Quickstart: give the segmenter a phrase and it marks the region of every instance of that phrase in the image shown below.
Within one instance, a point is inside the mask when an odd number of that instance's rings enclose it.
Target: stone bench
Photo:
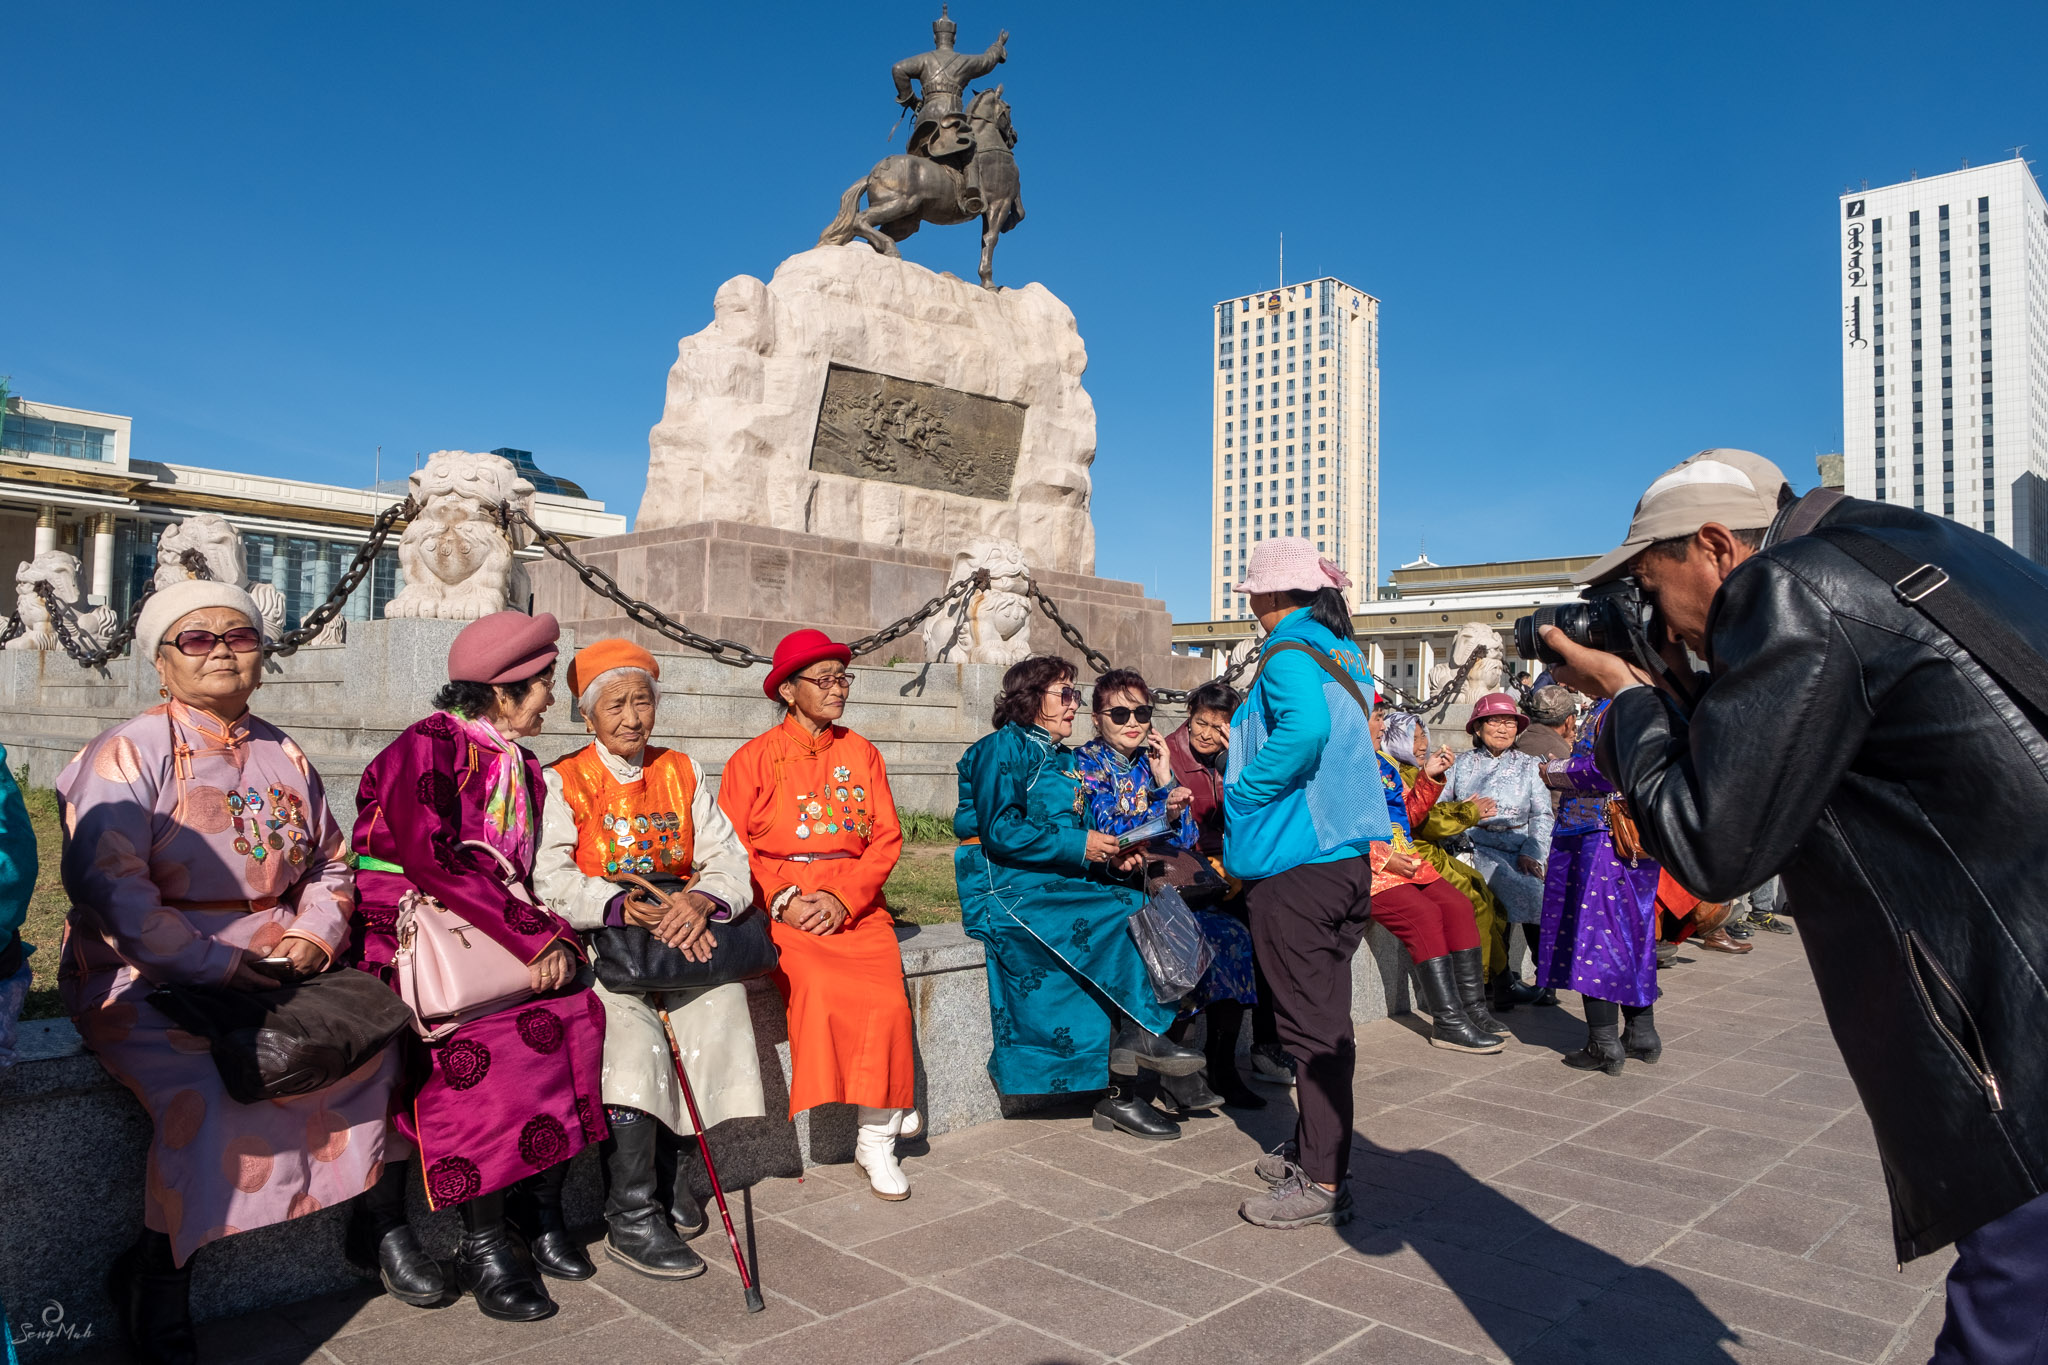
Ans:
[[[67,1322],[113,1323],[102,1285],[106,1269],[137,1232],[150,1123],[137,1101],[105,1073],[66,1019],[25,1022],[21,1060],[0,1079],[0,1302],[16,1323],[56,1302]],[[985,1070],[991,1039],[983,948],[954,924],[898,928],[916,1028],[919,1100],[932,1134],[962,1129],[1065,1097],[1003,1098],[994,1091]],[[346,1211],[336,1208],[213,1243],[200,1254],[192,1291],[196,1317],[215,1318],[297,1301],[353,1283],[340,1255]],[[730,1121],[713,1130],[713,1150],[729,1194],[769,1176],[798,1176],[806,1165],[850,1161],[855,1131],[852,1109],[834,1104],[786,1120],[789,1053],[783,1004],[770,982],[749,983],[769,1118]],[[1409,1009],[1406,952],[1381,928],[1373,925],[1354,965],[1354,1016],[1364,1022]],[[566,1194],[568,1213],[579,1226],[598,1222],[601,1196],[593,1152],[577,1157]],[[456,1223],[453,1213],[428,1214],[415,1191],[414,1218],[435,1254],[452,1255]],[[736,1220],[745,1203],[733,1200]]]

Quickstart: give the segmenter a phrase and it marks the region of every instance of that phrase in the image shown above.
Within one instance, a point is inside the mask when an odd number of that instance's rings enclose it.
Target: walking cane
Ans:
[[[746,1308],[749,1313],[762,1312],[765,1306],[761,1292],[750,1272],[730,1215],[723,1190],[716,1172],[703,1124],[666,1009],[658,1009],[677,1079],[699,1142],[701,1154],[735,1259],[737,1270],[743,1286]]]

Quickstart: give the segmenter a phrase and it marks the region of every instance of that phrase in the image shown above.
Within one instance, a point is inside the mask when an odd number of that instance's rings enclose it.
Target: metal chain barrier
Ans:
[[[562,537],[542,526],[523,508],[500,506],[494,517],[508,535],[514,523],[525,526],[546,554],[570,568],[589,591],[619,607],[628,619],[674,642],[735,667],[772,663],[772,659],[736,641],[705,636],[649,604],[628,596],[609,573],[580,559]],[[396,525],[417,515],[418,507],[408,498],[381,511],[346,571],[319,606],[303,618],[301,625],[264,646],[267,656],[288,656],[319,635],[340,612],[371,569]],[[156,589],[153,581],[135,600],[126,621],[101,649],[88,649],[71,630],[65,611],[46,582],[37,582],[33,588],[46,606],[60,647],[85,668],[103,667],[131,644],[139,616]],[[951,585],[915,611],[848,645],[854,658],[864,657],[906,636],[950,604],[992,585],[989,571],[981,569]],[[1099,677],[1113,668],[1110,658],[1092,647],[1035,580],[1025,579],[1025,593]],[[1423,701],[1375,676],[1375,684],[1386,693],[1411,697],[1395,709],[1419,714],[1435,709],[1439,720],[1489,647],[1476,649],[1443,686]],[[1264,655],[1263,641],[1211,681],[1232,685]],[[180,562],[194,578],[211,579],[210,569],[199,550],[180,551]],[[1194,690],[1154,689],[1159,702],[1182,705]],[[25,631],[18,608],[0,635],[0,645]]]
[[[862,657],[902,637],[938,612],[941,608],[975,590],[986,590],[990,585],[990,575],[987,569],[979,569],[967,578],[960,580],[916,611],[874,633],[851,642],[849,648],[854,658]]]
[[[503,519],[517,522],[529,528],[545,552],[574,571],[589,590],[619,606],[629,619],[675,642],[707,654],[719,661],[736,667],[772,663],[772,659],[734,641],[709,638],[691,630],[681,622],[625,594],[610,574],[577,558],[560,536],[542,527],[521,508],[500,509]]]
[[[101,649],[87,649],[70,630],[64,605],[57,601],[53,590],[47,582],[38,580],[33,586],[38,598],[44,603],[59,645],[74,661],[87,668],[101,668],[122,653],[132,641],[140,615],[157,588],[152,578],[150,585],[137,597],[126,620]],[[210,568],[203,555],[195,549],[180,551],[179,562],[195,579],[211,580]],[[6,638],[21,633],[18,612]]]

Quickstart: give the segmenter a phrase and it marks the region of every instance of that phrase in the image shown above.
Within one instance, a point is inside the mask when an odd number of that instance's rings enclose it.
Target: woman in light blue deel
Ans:
[[[1021,661],[1007,672],[991,718],[996,731],[973,744],[959,762],[956,875],[965,931],[985,945],[994,1044],[988,1067],[998,1091],[1007,1095],[1110,1091],[1095,1108],[1094,1127],[1156,1140],[1179,1137],[1179,1126],[1133,1091],[1139,1066],[1170,1076],[1188,1075],[1204,1065],[1204,1055],[1159,1036],[1175,1019],[1175,1002],[1160,1003],[1126,923],[1145,900],[1142,891],[1117,879],[1135,874],[1141,853],[1119,854],[1116,837],[1088,829],[1072,751],[1061,742],[1071,734],[1079,700],[1071,663],[1043,655]]]

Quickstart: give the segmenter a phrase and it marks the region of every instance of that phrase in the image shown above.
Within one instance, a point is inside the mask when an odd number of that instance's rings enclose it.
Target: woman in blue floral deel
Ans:
[[[1113,670],[1096,679],[1092,708],[1096,737],[1075,751],[1075,771],[1086,797],[1089,828],[1122,835],[1164,817],[1170,828],[1156,842],[1178,851],[1195,853],[1199,833],[1190,809],[1193,794],[1176,783],[1163,735],[1152,726],[1152,694],[1143,677],[1133,670]],[[1168,1033],[1175,1042],[1186,1042],[1198,1012],[1208,1015],[1207,1069],[1183,1078],[1161,1077],[1161,1090],[1181,1113],[1224,1105],[1261,1109],[1265,1101],[1245,1084],[1235,1066],[1235,1047],[1245,1007],[1257,1002],[1251,937],[1243,922],[1224,914],[1195,908],[1194,913],[1214,951],[1214,963],[1188,998],[1189,1011]]]

